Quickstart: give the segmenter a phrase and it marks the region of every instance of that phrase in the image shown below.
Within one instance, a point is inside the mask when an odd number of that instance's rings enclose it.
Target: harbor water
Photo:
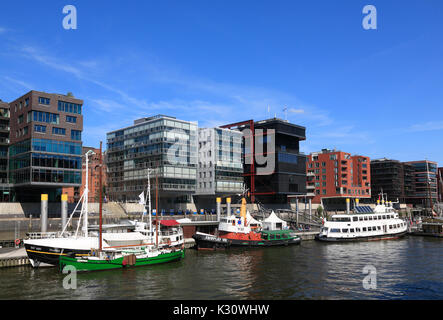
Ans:
[[[231,249],[227,251],[202,252],[188,248],[185,259],[173,263],[139,268],[77,274],[77,289],[64,289],[63,280],[66,275],[58,272],[56,268],[33,269],[29,266],[4,269],[0,269],[0,299],[184,299],[188,300],[251,299],[402,299],[443,299],[443,259],[441,239],[414,237],[406,237],[399,240],[337,244],[304,241],[300,246],[253,249]],[[366,287],[368,276],[372,276],[371,288]]]

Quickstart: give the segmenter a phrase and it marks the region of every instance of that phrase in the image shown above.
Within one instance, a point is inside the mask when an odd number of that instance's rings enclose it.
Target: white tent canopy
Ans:
[[[262,222],[263,228],[265,230],[280,230],[287,229],[287,223],[283,220],[281,219],[272,211],[271,215]]]
[[[248,212],[250,211],[247,211],[246,216],[247,221],[247,225],[252,227],[256,226],[259,227],[263,224],[262,223],[252,217],[252,215]]]

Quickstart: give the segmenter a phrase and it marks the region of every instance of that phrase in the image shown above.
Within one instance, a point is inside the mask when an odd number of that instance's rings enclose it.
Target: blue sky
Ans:
[[[135,118],[162,113],[197,122],[204,128],[248,119],[261,120],[274,115],[307,127],[307,140],[301,143],[303,153],[307,153],[325,148],[334,148],[375,158],[387,157],[404,161],[427,159],[443,163],[443,2],[439,0],[407,1],[385,0],[300,1],[216,0],[194,1],[54,1],[4,1],[0,6],[0,100],[11,101],[32,89],[54,93],[73,92],[75,96],[84,100],[84,121],[83,143],[89,146],[98,146],[100,140],[106,141],[105,133],[132,124]],[[362,29],[363,8],[367,3],[377,7],[377,30]],[[68,4],[76,5],[78,30],[63,30],[63,7]]]

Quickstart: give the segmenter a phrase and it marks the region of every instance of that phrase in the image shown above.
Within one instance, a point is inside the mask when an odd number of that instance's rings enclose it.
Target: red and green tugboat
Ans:
[[[221,217],[218,230],[218,236],[197,232],[193,237],[196,242],[196,246],[198,250],[210,250],[225,249],[231,247],[257,247],[280,246],[285,245],[300,244],[301,238],[295,234],[292,230],[257,230],[258,228],[252,228],[248,222],[246,210],[246,201],[243,197],[240,213],[240,218],[233,215],[225,217]]]

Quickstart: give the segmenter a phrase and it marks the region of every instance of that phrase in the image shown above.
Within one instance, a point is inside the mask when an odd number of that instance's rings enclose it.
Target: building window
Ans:
[[[52,130],[52,134],[61,135],[66,135],[66,130],[65,128],[61,128],[53,127]]]
[[[81,140],[81,131],[77,130],[71,130],[71,139],[74,140]]]
[[[33,111],[33,119],[34,121],[51,123],[55,124],[59,124],[59,115],[57,114],[50,113],[37,111]]]
[[[38,98],[39,104],[48,105],[50,104],[50,99],[48,98],[40,97]]]
[[[82,106],[78,104],[70,103],[62,101],[58,101],[58,111],[68,112],[70,113],[81,114],[81,112]]]
[[[73,116],[66,116],[66,122],[71,123],[77,123],[77,117]]]
[[[29,98],[26,98],[25,101],[25,107],[28,107],[29,105]]]
[[[17,120],[18,124],[19,124],[23,123],[24,117],[22,113],[21,115],[19,115]]]
[[[34,125],[34,131],[37,132],[42,133],[46,133],[46,126],[40,125]]]

